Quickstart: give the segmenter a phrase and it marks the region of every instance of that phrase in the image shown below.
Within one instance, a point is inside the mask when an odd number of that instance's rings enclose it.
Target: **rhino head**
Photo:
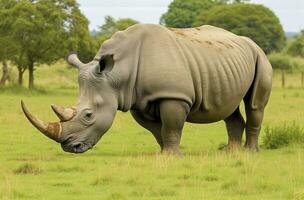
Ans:
[[[65,151],[75,153],[82,153],[93,147],[107,130],[110,128],[116,113],[119,106],[118,103],[119,93],[115,87],[113,79],[108,75],[114,65],[113,57],[109,56],[106,56],[100,59],[95,59],[89,63],[85,64],[79,60],[76,54],[72,54],[67,57],[68,62],[79,69],[79,75],[78,79],[79,85],[79,96],[77,104],[73,107],[65,108],[60,106],[52,105],[53,110],[60,120],[60,122],[46,122],[42,121],[30,113],[23,102],[21,102],[21,106],[24,113],[28,120],[43,134],[61,144],[62,149]]]

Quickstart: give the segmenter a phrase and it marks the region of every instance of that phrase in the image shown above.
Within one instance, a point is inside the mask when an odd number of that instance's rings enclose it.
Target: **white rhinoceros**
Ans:
[[[117,110],[130,111],[135,120],[154,135],[163,152],[179,153],[179,145],[183,127],[185,122],[198,123],[209,123],[224,120],[226,124],[228,133],[228,147],[232,148],[240,146],[244,127],[246,131],[246,147],[253,150],[258,150],[258,138],[262,123],[264,110],[270,95],[272,80],[272,68],[263,51],[252,41],[246,37],[238,36],[225,30],[211,26],[203,26],[195,28],[183,29],[167,28],[159,25],[139,24],[130,27],[124,31],[118,32],[103,44],[94,59],[91,63],[83,64],[74,53],[68,57],[68,62],[79,68],[79,82],[80,94],[79,99],[75,107],[67,108],[51,106],[62,122],[46,123],[31,115],[22,102],[23,111],[32,124],[47,136],[56,141],[61,143],[63,149],[68,152],[81,153],[94,146],[111,125]],[[242,100],[245,102],[246,119],[245,123],[239,110],[239,106]]]

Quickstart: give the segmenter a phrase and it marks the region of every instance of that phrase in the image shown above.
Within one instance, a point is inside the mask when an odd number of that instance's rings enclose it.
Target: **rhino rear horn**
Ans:
[[[71,120],[76,114],[76,109],[73,107],[69,108],[65,108],[61,106],[53,105],[51,105],[52,108],[55,113],[61,121],[61,122],[65,122]]]

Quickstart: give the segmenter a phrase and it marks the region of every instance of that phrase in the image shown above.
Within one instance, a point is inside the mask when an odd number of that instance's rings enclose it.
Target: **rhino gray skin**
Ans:
[[[264,110],[270,95],[272,80],[272,68],[264,53],[256,44],[246,37],[238,36],[225,30],[211,26],[203,26],[195,28],[183,29],[166,28],[159,25],[141,24],[130,27],[126,30],[115,34],[102,45],[94,59],[89,63],[83,64],[74,53],[68,57],[68,62],[79,68],[79,84],[80,94],[76,106],[71,108],[65,108],[53,105],[53,109],[62,121],[53,123],[46,123],[31,115],[22,102],[22,107],[24,112],[33,125],[50,138],[60,143],[65,151],[77,153],[82,153],[94,146],[101,137],[111,126],[117,110],[130,111],[132,115],[139,124],[151,132],[160,146],[163,152],[179,154],[179,145],[182,132],[185,121],[193,123],[209,123],[224,120],[226,124],[228,135],[228,148],[240,147],[244,128],[246,132],[246,141],[245,146],[253,150],[258,150],[258,137],[261,127]],[[246,113],[246,123],[240,113],[239,106],[243,99]]]

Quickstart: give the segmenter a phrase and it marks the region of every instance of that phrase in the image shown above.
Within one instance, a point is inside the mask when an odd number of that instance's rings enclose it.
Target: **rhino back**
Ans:
[[[254,78],[255,68],[255,52],[251,45],[244,39],[229,32],[215,27],[207,26],[191,29],[169,29],[157,26],[151,26],[146,34],[142,43],[137,80],[137,93],[139,101],[138,104],[141,109],[145,108],[149,102],[159,99],[171,98],[185,100],[191,107],[191,114],[205,116],[199,121],[216,121],[224,117],[234,111],[248,90]]]
[[[132,108],[142,110],[146,110],[150,103],[160,99],[179,99],[188,103],[191,108],[190,116],[195,115],[205,116],[206,120],[215,120],[221,118],[230,113],[237,107],[249,88],[254,78],[256,53],[253,47],[244,39],[225,30],[210,26],[206,26],[189,29],[169,29],[159,25],[143,24],[133,26],[125,31],[117,33],[108,41],[103,44],[101,49],[97,55],[97,58],[105,54],[114,54],[115,65],[113,69],[113,75],[119,80],[123,81],[123,89],[120,91],[121,97],[127,104],[125,110],[130,108],[132,100],[132,91],[135,91],[136,101]]]
[[[196,98],[192,108],[192,112],[195,117],[193,121],[206,122],[216,121],[225,118],[235,110],[248,91],[253,81],[255,74],[255,69],[257,53],[255,47],[242,37],[233,34],[222,29],[210,26],[205,26],[192,29],[186,29],[181,32],[176,33],[179,43],[180,48],[183,49],[184,56],[187,61],[189,69],[192,75],[192,79],[194,82]]]

